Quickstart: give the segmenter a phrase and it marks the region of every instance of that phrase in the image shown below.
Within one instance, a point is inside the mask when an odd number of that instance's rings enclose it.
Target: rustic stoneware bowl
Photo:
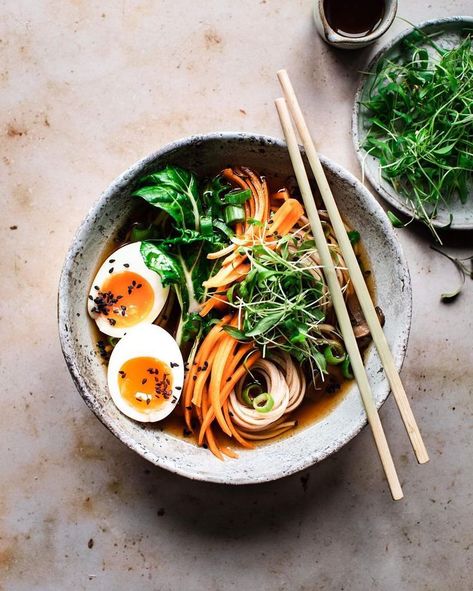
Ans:
[[[190,478],[229,484],[257,483],[277,479],[308,467],[338,450],[357,434],[366,423],[366,417],[357,387],[353,386],[342,401],[328,416],[293,435],[250,451],[242,451],[238,460],[219,461],[207,450],[160,430],[159,424],[143,425],[129,419],[118,411],[108,394],[105,369],[95,349],[91,322],[86,313],[86,298],[90,284],[109,244],[130,218],[136,203],[130,196],[140,177],[168,163],[187,167],[202,175],[215,173],[230,164],[244,164],[283,182],[293,172],[285,144],[273,138],[237,133],[215,133],[182,140],[167,146],[134,165],[111,184],[91,210],[81,225],[67,254],[59,286],[59,333],[65,360],[79,392],[93,412],[121,441],[154,464]],[[376,281],[377,300],[386,317],[385,331],[398,368],[403,364],[411,321],[411,289],[407,264],[392,228],[381,208],[368,191],[354,177],[332,162],[323,158],[323,163],[341,212],[354,228],[360,231],[369,256]],[[387,399],[389,388],[375,351],[372,346],[367,355],[367,370],[378,407]]]

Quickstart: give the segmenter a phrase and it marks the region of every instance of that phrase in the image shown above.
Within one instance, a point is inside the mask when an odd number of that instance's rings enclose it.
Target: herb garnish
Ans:
[[[448,206],[456,194],[463,204],[468,198],[473,168],[473,57],[471,36],[467,36],[460,45],[452,49],[443,49],[434,43],[431,37],[416,29],[403,41],[401,54],[397,57],[380,62],[369,89],[368,99],[363,103],[368,112],[370,125],[364,144],[368,153],[379,159],[382,175],[412,206],[416,216],[427,224],[438,241],[440,241],[432,225],[440,204]]]

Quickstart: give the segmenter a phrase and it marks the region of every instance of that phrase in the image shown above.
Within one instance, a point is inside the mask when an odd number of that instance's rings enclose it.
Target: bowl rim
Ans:
[[[94,393],[88,386],[80,371],[73,342],[69,337],[68,319],[69,315],[68,290],[72,287],[71,272],[76,257],[80,250],[80,239],[89,226],[93,226],[95,213],[106,200],[126,185],[135,174],[149,163],[191,143],[203,141],[224,140],[256,140],[263,145],[274,145],[287,150],[287,144],[281,139],[267,135],[244,132],[223,131],[189,136],[167,144],[133,164],[115,179],[111,183],[92,205],[76,231],[67,252],[60,277],[58,290],[57,311],[59,338],[64,358],[76,388],[86,404],[105,427],[123,443],[141,456],[157,466],[190,479],[215,483],[237,485],[256,484],[276,480],[306,469],[338,451],[359,433],[367,423],[365,411],[344,436],[338,439],[335,446],[294,461],[288,469],[281,473],[256,477],[243,476],[227,481],[223,475],[204,473],[192,473],[167,460],[166,456],[157,454],[148,450],[136,439],[119,431],[114,421],[108,418],[96,401]],[[405,359],[411,326],[412,314],[412,288],[408,265],[400,243],[389,220],[381,206],[367,188],[353,175],[341,166],[320,154],[322,166],[353,186],[356,191],[364,194],[395,251],[398,266],[403,268],[405,310],[403,325],[398,329],[404,335],[394,361],[399,372]],[[378,409],[382,406],[391,392],[386,378],[382,397],[377,397],[376,404]]]
[[[413,210],[402,196],[397,193],[393,187],[389,190],[379,181],[369,168],[364,168],[364,158],[365,152],[362,147],[359,134],[360,102],[367,80],[366,74],[372,72],[380,60],[386,55],[399,43],[416,29],[422,29],[437,26],[459,24],[463,22],[473,25],[473,16],[449,16],[422,21],[418,24],[410,26],[391,39],[388,43],[376,52],[364,70],[356,91],[352,113],[352,140],[361,169],[364,170],[364,175],[377,193],[388,203],[402,213],[410,218],[418,219]],[[448,229],[457,230],[471,230],[473,226],[471,222],[456,221],[454,217],[452,223],[448,225]],[[446,227],[444,221],[434,219],[431,224],[436,228],[441,229]]]

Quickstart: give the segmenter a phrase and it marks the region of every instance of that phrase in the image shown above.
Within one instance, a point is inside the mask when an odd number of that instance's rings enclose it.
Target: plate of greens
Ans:
[[[379,52],[368,66],[356,95],[353,119],[353,133],[355,146],[364,174],[380,195],[400,212],[424,222],[436,234],[435,228],[473,229],[473,17],[451,17],[422,23],[405,31]],[[391,221],[398,222],[396,216],[390,212]]]

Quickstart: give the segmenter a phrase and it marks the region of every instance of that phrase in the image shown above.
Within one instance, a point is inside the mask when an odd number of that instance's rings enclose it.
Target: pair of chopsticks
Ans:
[[[342,335],[362,398],[367,416],[391,492],[393,499],[398,500],[404,496],[392,457],[377,410],[360,351],[358,347],[342,292],[317,209],[304,165],[291,119],[291,115],[300,137],[347,267],[354,288],[390,385],[402,419],[419,463],[427,462],[429,457],[396,367],[364,278],[332,193],[288,75],[285,70],[280,70],[277,74],[285,98],[280,98],[275,101],[291,160],[318,251]]]

